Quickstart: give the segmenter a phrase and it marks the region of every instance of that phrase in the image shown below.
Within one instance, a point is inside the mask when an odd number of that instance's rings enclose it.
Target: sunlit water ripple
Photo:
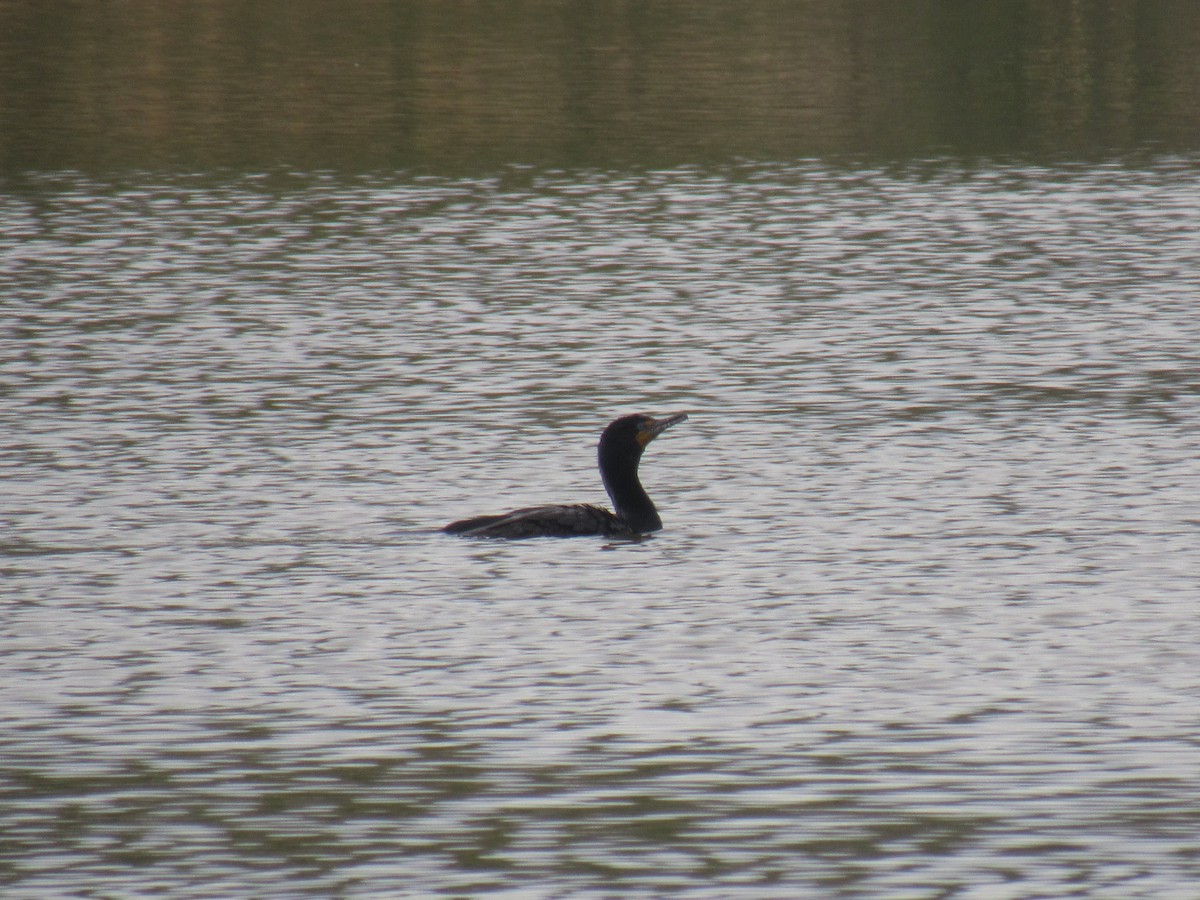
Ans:
[[[922,165],[888,170],[776,164],[621,175],[512,170],[492,179],[269,177],[229,181],[177,178],[100,185],[72,175],[30,177],[0,195],[4,319],[0,355],[4,490],[0,877],[16,897],[90,892],[179,896],[472,894],[635,896],[1186,896],[1200,874],[1196,552],[1200,165],[1186,160],[1070,167]],[[449,519],[541,501],[602,501],[593,455],[597,431],[618,412],[686,410],[692,417],[650,448],[642,472],[667,528],[644,543],[461,541],[436,532]]]

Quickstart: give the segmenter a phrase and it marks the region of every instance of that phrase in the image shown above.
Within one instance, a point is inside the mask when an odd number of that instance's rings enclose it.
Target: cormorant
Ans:
[[[602,433],[598,447],[598,464],[605,488],[616,512],[592,505],[553,505],[519,509],[506,514],[481,516],[454,522],[442,529],[446,533],[477,537],[508,538],[587,536],[634,537],[661,529],[662,522],[653,503],[639,481],[638,466],[645,447],[656,437],[673,425],[688,418],[685,412],[656,419],[643,413],[616,418]]]

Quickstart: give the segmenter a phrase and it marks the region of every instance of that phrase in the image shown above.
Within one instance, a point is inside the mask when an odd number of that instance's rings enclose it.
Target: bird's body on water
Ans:
[[[528,507],[503,514],[479,516],[454,522],[442,529],[447,533],[467,536],[501,538],[600,536],[633,538],[662,529],[662,522],[653,503],[640,483],[638,469],[641,456],[646,446],[666,429],[687,419],[686,412],[657,418],[642,414],[623,416],[613,421],[602,433],[598,448],[598,464],[605,488],[613,504],[613,511],[589,504]]]

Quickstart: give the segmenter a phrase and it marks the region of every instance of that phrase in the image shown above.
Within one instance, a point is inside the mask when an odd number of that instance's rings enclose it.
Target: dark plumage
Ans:
[[[598,448],[598,464],[605,488],[613,504],[614,512],[592,505],[557,505],[523,508],[505,514],[474,517],[452,523],[443,529],[446,533],[477,537],[507,538],[591,536],[634,537],[662,529],[662,523],[656,509],[639,480],[638,467],[644,449],[653,439],[671,426],[687,419],[685,412],[656,419],[644,414],[623,416],[613,421],[602,433]]]

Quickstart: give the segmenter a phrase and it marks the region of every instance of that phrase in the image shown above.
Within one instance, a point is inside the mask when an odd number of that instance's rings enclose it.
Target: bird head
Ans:
[[[644,414],[636,414],[619,417],[604,430],[600,440],[600,452],[602,456],[609,452],[638,458],[647,445],[658,436],[672,426],[687,419],[687,413],[677,413],[657,418]]]

